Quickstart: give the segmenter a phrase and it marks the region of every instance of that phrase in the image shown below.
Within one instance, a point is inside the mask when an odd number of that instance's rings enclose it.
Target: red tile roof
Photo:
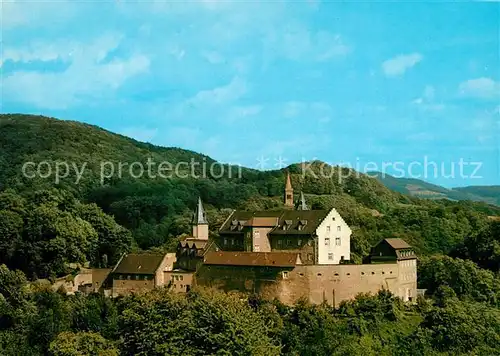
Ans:
[[[298,264],[301,264],[300,258],[297,253],[275,252],[247,252],[225,251],[218,251],[216,252],[211,252],[205,255],[204,264],[209,265],[220,265],[243,266],[260,266],[283,267],[293,267]]]

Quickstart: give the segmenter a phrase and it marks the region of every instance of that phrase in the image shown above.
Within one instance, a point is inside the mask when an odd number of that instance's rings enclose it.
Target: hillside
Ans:
[[[426,199],[439,199],[462,200],[467,200],[479,202],[484,202],[490,204],[500,205],[500,186],[488,186],[482,187],[478,186],[474,186],[462,188],[455,188],[449,189],[419,179],[409,178],[397,178],[392,176],[387,173],[383,174],[379,172],[370,172],[369,175],[374,177],[391,190],[404,194]]]
[[[453,188],[453,190],[462,193],[479,197],[492,204],[500,205],[500,186],[472,186],[457,188]]]
[[[171,177],[150,177],[146,175],[138,176],[125,170],[121,176],[117,173],[102,178],[102,163],[117,166],[120,162],[129,166],[135,162],[146,164],[148,158],[157,163],[166,162],[173,165],[194,160],[209,165],[216,162],[208,156],[177,148],[165,148],[139,142],[90,125],[44,117],[25,115],[0,115],[0,190],[12,189],[22,196],[45,189],[55,189],[71,194],[84,203],[95,203],[107,214],[114,216],[117,222],[131,231],[136,246],[143,249],[158,248],[170,249],[175,245],[177,236],[189,232],[190,211],[199,195],[206,204],[213,233],[232,209],[277,209],[282,207],[282,199],[286,170],[260,171],[242,168],[240,175],[218,177],[209,173],[204,178],[202,163],[191,169],[185,165]],[[484,226],[487,215],[500,215],[500,209],[483,203],[424,200],[392,191],[375,179],[336,167],[325,166],[322,162],[312,162],[309,170],[304,173],[299,163],[288,167],[296,194],[302,190],[312,208],[336,208],[353,228],[352,249],[356,260],[368,253],[370,246],[382,238],[393,236],[405,238],[422,253],[446,252],[470,234]],[[57,183],[52,175],[46,178],[28,178],[22,175],[22,167],[25,162],[43,163],[54,168],[57,163],[66,162],[71,167],[84,168],[81,178],[72,170]],[[319,171],[326,172],[325,176],[320,176]]]

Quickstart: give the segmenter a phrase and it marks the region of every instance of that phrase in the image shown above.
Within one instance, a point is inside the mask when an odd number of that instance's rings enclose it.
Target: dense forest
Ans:
[[[137,177],[129,170],[119,176],[109,174],[103,179],[103,161],[110,167],[125,162],[190,162],[215,163],[210,157],[177,148],[165,148],[143,143],[82,123],[25,115],[0,115],[0,354],[105,355],[127,354],[160,355],[278,355],[393,355],[464,354],[493,356],[500,347],[500,207],[472,201],[426,200],[392,191],[375,179],[343,168],[326,166],[321,162],[311,162],[309,168],[314,174],[305,174],[300,165],[292,165],[283,170],[263,171],[241,168],[238,176],[202,175],[202,165],[196,166],[195,174],[165,178]],[[354,301],[344,303],[337,309],[303,303],[290,307],[249,297],[223,294],[208,290],[194,290],[186,296],[173,295],[165,290],[114,300],[99,297],[67,296],[51,290],[47,281],[71,273],[76,265],[111,266],[126,251],[151,250],[172,251],[180,236],[189,232],[190,217],[198,196],[204,201],[213,235],[232,209],[278,209],[282,207],[282,195],[286,172],[290,172],[295,192],[303,191],[310,206],[315,209],[336,208],[353,230],[351,248],[354,262],[358,263],[381,238],[401,237],[415,247],[419,256],[419,287],[427,289],[428,295],[414,306],[405,305],[385,291],[376,296],[361,295]],[[57,180],[46,172],[48,168],[64,167],[64,161],[71,167]],[[23,171],[26,162],[44,163],[43,172],[30,171],[29,177]]]

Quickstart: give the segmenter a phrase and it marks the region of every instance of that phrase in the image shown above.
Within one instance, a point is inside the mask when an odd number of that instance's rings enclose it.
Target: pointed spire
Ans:
[[[286,184],[285,190],[291,190],[293,189],[291,183],[290,175],[287,171],[287,175]]]
[[[297,207],[297,210],[309,210],[309,209],[306,203],[305,197],[302,191],[301,192],[300,199],[299,203]]]
[[[289,172],[287,172],[287,175],[285,189],[284,194],[284,203],[285,207],[294,209],[292,208],[294,207],[293,190]]]
[[[193,222],[192,220],[193,225],[209,224],[208,223],[207,219],[206,221],[206,216],[201,199],[199,196],[197,207],[193,216]]]

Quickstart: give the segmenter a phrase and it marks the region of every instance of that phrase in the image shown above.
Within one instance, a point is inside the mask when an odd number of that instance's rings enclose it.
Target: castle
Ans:
[[[329,210],[309,210],[303,192],[296,203],[290,175],[287,175],[284,193],[284,209],[276,211],[233,211],[221,226],[217,237],[209,238],[209,225],[201,199],[199,199],[192,220],[192,235],[179,242],[175,253],[159,254],[125,254],[113,269],[105,270],[94,269],[78,275],[79,281],[74,282],[71,292],[75,290],[101,292],[111,296],[118,296],[164,286],[181,293],[188,292],[193,285],[213,287],[229,292],[236,291],[256,294],[268,299],[276,298],[285,304],[292,304],[303,298],[312,303],[326,303],[337,306],[341,301],[354,298],[358,293],[375,293],[384,288],[405,301],[414,301],[417,291],[416,254],[404,240],[396,238],[384,239],[372,249],[365,265],[350,264],[350,240],[352,231],[339,213],[333,208]]]

